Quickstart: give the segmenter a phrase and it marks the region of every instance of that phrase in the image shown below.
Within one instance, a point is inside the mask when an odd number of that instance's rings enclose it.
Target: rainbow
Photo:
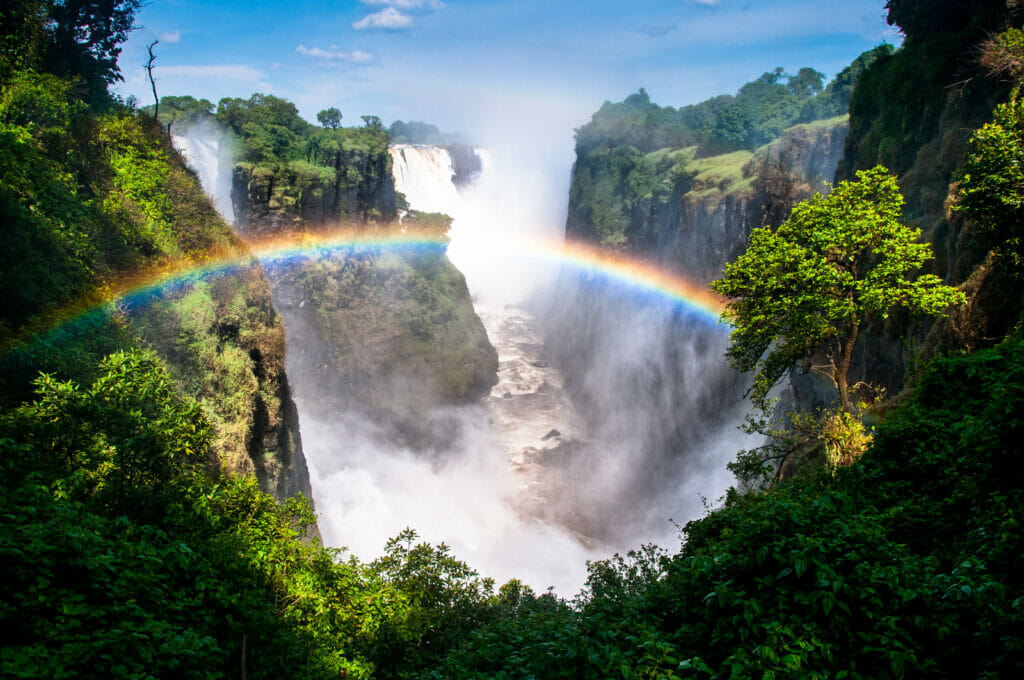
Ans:
[[[707,321],[717,323],[725,307],[724,299],[711,292],[706,286],[689,280],[653,263],[618,253],[610,252],[585,243],[566,240],[562,242],[550,242],[543,247],[549,256],[561,263],[585,270],[596,272],[634,288],[644,290],[666,298],[699,314]]]
[[[5,355],[15,348],[41,336],[50,336],[75,320],[107,312],[119,306],[129,307],[194,283],[254,266],[257,262],[272,266],[294,260],[341,250],[369,253],[387,251],[443,251],[449,242],[447,238],[411,233],[379,232],[343,230],[295,234],[284,237],[247,241],[248,250],[212,256],[203,261],[184,261],[171,263],[105,284],[80,300],[52,314],[47,319],[0,344],[0,355]],[[706,322],[717,323],[724,306],[723,299],[697,284],[652,263],[578,242],[534,239],[527,241],[512,241],[499,245],[504,251],[551,262],[598,274],[629,287],[653,293],[698,314]]]

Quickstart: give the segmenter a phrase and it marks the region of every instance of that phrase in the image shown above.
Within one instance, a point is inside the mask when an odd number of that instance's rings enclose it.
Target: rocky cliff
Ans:
[[[248,251],[210,204],[193,173],[187,169],[162,130],[148,117],[123,110],[68,127],[64,143],[82,148],[83,152],[64,152],[59,167],[45,160],[43,145],[25,133],[18,138],[19,163],[9,164],[9,171],[28,172],[8,199],[5,228],[18,248],[7,249],[2,267],[8,304],[4,311],[0,374],[5,400],[28,399],[31,379],[41,370],[86,385],[93,381],[101,357],[114,351],[142,347],[156,351],[182,392],[198,401],[212,426],[217,459],[209,463],[232,475],[256,474],[264,489],[280,499],[309,489],[295,411],[284,370],[283,325],[271,305],[269,284],[258,262],[248,260]],[[165,285],[138,286],[166,272],[175,273]],[[51,247],[37,250],[33,244],[38,241]],[[50,199],[60,189],[62,200]]]
[[[304,408],[317,417],[330,418],[354,410],[395,424],[401,437],[416,440],[416,423],[434,407],[473,401],[487,394],[496,381],[497,357],[475,312],[462,274],[448,260],[442,243],[432,246],[382,247],[342,247],[312,251],[307,256],[282,262],[269,269],[275,305],[287,322],[289,349],[289,373],[298,386]],[[242,165],[236,166],[233,199],[238,233],[251,237],[285,237],[302,233],[313,234],[341,224],[370,240],[397,232],[429,227],[387,222],[396,215],[396,195],[391,174],[391,157],[386,151],[357,158],[357,167],[339,166],[320,180],[308,173]],[[337,177],[363,177],[359,186],[338,185]]]
[[[391,178],[391,159],[387,153],[358,153],[343,157],[339,155],[336,169],[327,169],[301,164],[292,164],[272,166],[238,163],[233,170],[231,197],[238,231],[248,237],[262,237],[310,229],[319,229],[374,220],[388,222],[397,217],[396,196]]]
[[[855,377],[898,390],[915,363],[949,349],[973,349],[990,345],[1006,335],[1024,310],[1024,297],[1009,273],[999,267],[976,237],[977,229],[951,208],[956,200],[956,173],[962,162],[972,132],[990,120],[996,104],[1007,99],[1012,83],[983,67],[986,41],[1008,25],[1018,25],[1023,12],[1015,3],[987,2],[950,5],[937,9],[922,4],[919,15],[904,9],[902,14],[890,12],[890,22],[900,25],[906,36],[902,49],[880,60],[865,72],[850,104],[851,130],[836,179],[850,179],[855,171],[881,163],[897,174],[906,201],[905,218],[912,225],[921,228],[937,257],[926,269],[968,293],[968,304],[946,319],[930,320],[893,319],[888,325],[871,329],[852,366]]]
[[[756,226],[783,221],[794,203],[824,189],[841,157],[848,124],[845,116],[790,127],[775,141],[754,151],[741,151],[700,158],[698,148],[664,149],[643,154],[634,147],[596,146],[579,155],[574,168],[566,235],[650,261],[695,282],[707,283],[719,276],[725,264],[744,251],[748,235]],[[723,449],[716,455],[726,459],[747,444],[737,438],[735,425],[743,417],[746,379],[727,366],[723,356],[728,341],[726,329],[692,314],[684,307],[599,285],[584,276],[563,274],[546,324],[547,344],[552,360],[565,377],[566,390],[601,427],[634,433],[631,446],[644,454],[643,466],[663,470],[666,477],[683,467],[692,474],[711,474],[709,451]]]
[[[846,116],[789,127],[778,140],[755,151],[738,151],[720,156],[698,157],[697,147],[642,153],[631,147],[596,147],[578,158],[574,167],[566,231],[567,236],[655,260],[692,280],[708,283],[719,275],[723,266],[744,251],[750,230],[765,223],[780,224],[794,203],[824,189],[842,155],[848,127]]]
[[[284,325],[272,305],[270,286],[261,266],[256,262],[204,281],[197,281],[172,296],[145,301],[130,312],[131,329],[166,361],[173,376],[185,392],[198,400],[213,427],[222,467],[232,474],[255,474],[264,490],[281,500],[300,492],[311,498],[309,478],[301,445],[298,416],[285,370]]]

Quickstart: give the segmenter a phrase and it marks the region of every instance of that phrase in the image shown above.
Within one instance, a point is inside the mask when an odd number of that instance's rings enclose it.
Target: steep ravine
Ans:
[[[841,157],[849,123],[843,117],[790,127],[778,140],[755,151],[700,158],[694,148],[647,153],[598,147],[578,157],[574,167],[566,236],[647,260],[702,286],[719,276],[725,264],[744,251],[750,231],[764,223],[779,224],[796,202],[825,189]],[[707,468],[698,454],[711,448],[735,448],[723,454],[727,459],[742,446],[734,427],[744,412],[745,379],[727,366],[723,356],[727,343],[727,329],[648,301],[607,294],[580,276],[563,276],[545,321],[547,343],[555,366],[563,373],[568,391],[603,428],[636,428],[636,445],[647,464],[669,470],[688,465]],[[793,383],[800,399],[817,400],[816,386],[798,375]],[[647,381],[649,398],[637,399],[636,381]],[[601,382],[594,379],[595,364],[609,376]],[[629,365],[615,359],[619,356],[641,357]]]

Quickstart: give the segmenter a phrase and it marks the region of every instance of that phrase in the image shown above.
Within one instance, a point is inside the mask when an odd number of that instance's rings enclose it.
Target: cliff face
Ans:
[[[131,329],[166,361],[173,376],[186,392],[198,400],[213,427],[221,466],[231,474],[256,475],[263,489],[280,500],[301,492],[311,498],[309,479],[301,446],[298,417],[285,370],[284,326],[271,303],[270,287],[262,268],[255,263],[207,281],[196,283],[170,298],[149,300],[130,313]]]
[[[497,357],[474,310],[463,275],[449,262],[442,246],[397,248],[350,247],[319,251],[274,266],[268,270],[276,308],[282,313],[288,330],[289,372],[301,395],[303,407],[316,417],[333,418],[344,412],[357,411],[397,425],[400,435],[416,443],[416,422],[434,407],[477,400],[487,394],[496,381]],[[395,216],[395,196],[390,154],[386,152],[365,159],[352,173],[344,166],[335,169],[335,177],[355,176],[376,178],[349,189],[299,173],[244,165],[236,166],[233,199],[238,233],[251,237],[280,237],[348,224],[368,237],[386,236],[393,227],[376,223]]]
[[[2,183],[16,188],[5,208],[7,234],[27,247],[5,249],[3,289],[12,303],[5,311],[3,349],[0,353],[0,382],[5,386],[5,399],[28,399],[30,380],[41,371],[89,385],[104,354],[140,346],[157,352],[182,392],[198,400],[213,428],[217,467],[230,474],[256,474],[265,490],[280,498],[309,489],[295,412],[284,371],[283,325],[271,305],[269,284],[257,262],[220,271],[220,260],[245,260],[247,249],[214,210],[195,177],[149,117],[123,112],[91,118],[90,123],[67,127],[66,142],[83,150],[77,154],[63,152],[60,167],[46,159],[44,146],[25,133],[16,138],[20,162],[9,164],[9,171],[29,171],[27,181]],[[183,276],[173,284],[137,289],[134,284],[158,272],[198,271],[211,266],[214,273]],[[37,250],[33,242],[53,242],[56,234],[68,244],[41,250],[48,257],[30,258],[24,256]],[[39,325],[48,318],[67,319],[66,310],[73,310],[72,320],[40,334]],[[92,312],[75,316],[84,306]],[[31,288],[33,297],[18,293]]]
[[[750,231],[765,223],[781,223],[796,202],[824,189],[840,159],[848,126],[845,116],[791,127],[776,141],[753,152],[743,151],[699,159],[695,148],[642,153],[631,147],[594,147],[579,157],[574,168],[567,227],[567,235],[651,261],[692,281],[706,284],[720,275],[725,264],[744,252]],[[726,330],[689,315],[684,308],[622,295],[612,287],[599,291],[592,283],[565,275],[559,283],[556,306],[547,322],[547,343],[553,360],[565,377],[568,392],[602,422],[618,422],[641,432],[635,447],[648,452],[647,465],[699,467],[700,454],[714,446],[745,446],[735,439],[734,424],[743,416],[745,379],[726,365],[723,355],[728,343]],[[611,376],[595,386],[594,374]],[[618,394],[639,395],[627,403]]]
[[[236,229],[248,237],[262,237],[297,231],[357,223],[368,220],[391,221],[397,216],[396,197],[392,180],[390,155],[386,153],[356,155],[344,162],[340,157],[334,172],[326,172],[321,168],[284,166],[272,167],[242,163],[235,166],[232,179],[232,202],[236,219]]]
[[[472,308],[464,278],[439,249],[425,252],[384,252],[374,249],[346,249],[316,255],[297,263],[280,268],[272,277],[276,304],[286,319],[290,340],[290,371],[302,385],[303,403],[317,416],[332,417],[352,409],[385,418],[413,419],[439,405],[463,403],[483,398],[496,382],[497,356]]]
[[[453,174],[452,181],[455,186],[460,188],[471,183],[482,170],[482,161],[476,150],[471,146],[463,144],[452,144],[444,146],[452,160]]]
[[[780,139],[754,152],[741,151],[707,158],[697,158],[697,149],[661,150],[644,154],[630,147],[594,148],[578,159],[574,167],[567,224],[568,236],[655,260],[692,280],[708,283],[720,274],[723,266],[744,251],[750,231],[764,223],[780,224],[794,203],[824,189],[842,155],[848,124],[844,117],[790,127]]]
[[[1022,10],[1013,3],[987,2],[923,10],[919,17],[896,15],[896,22],[909,20],[903,48],[873,64],[862,76],[850,105],[851,130],[836,180],[851,179],[855,171],[882,163],[897,175],[906,201],[904,216],[908,223],[921,229],[936,256],[924,269],[961,288],[968,296],[968,305],[953,311],[949,318],[914,320],[900,317],[870,329],[859,341],[850,376],[898,392],[915,364],[945,351],[989,346],[1006,335],[1024,310],[1024,297],[1011,276],[994,264],[985,248],[979,246],[973,226],[950,208],[956,198],[955,175],[962,162],[972,132],[990,120],[996,104],[1007,99],[1011,85],[985,72],[980,63],[984,40],[1009,25],[1018,25]]]

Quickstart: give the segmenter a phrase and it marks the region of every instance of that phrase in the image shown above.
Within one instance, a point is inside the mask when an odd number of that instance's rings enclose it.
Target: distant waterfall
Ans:
[[[452,159],[448,151],[442,147],[430,147],[402,144],[392,146],[389,150],[393,160],[393,176],[396,190],[406,196],[411,208],[425,212],[449,212],[456,206],[459,200],[458,191],[453,181],[455,173]]]
[[[219,214],[230,224],[234,224],[235,218],[231,197],[232,179],[232,171],[235,161],[232,140],[228,131],[212,121],[204,120],[198,123],[179,128],[172,127],[172,144],[181,154],[189,168],[197,174],[203,188],[210,197]]]

